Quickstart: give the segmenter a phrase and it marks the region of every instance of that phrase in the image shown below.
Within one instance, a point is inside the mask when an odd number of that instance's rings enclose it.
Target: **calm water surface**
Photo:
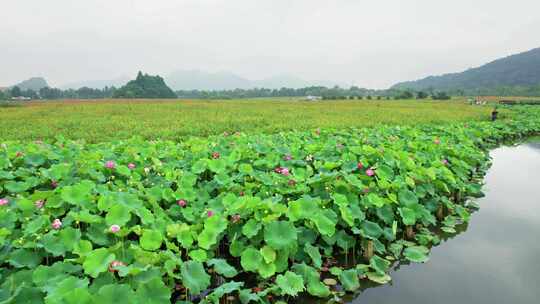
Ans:
[[[482,208],[475,213],[465,231],[433,248],[429,261],[425,264],[416,264],[402,265],[390,274],[393,279],[391,284],[366,289],[350,303],[361,304],[412,303],[416,304],[495,303],[540,303],[540,140],[515,147],[502,147],[492,151],[493,165],[486,176],[484,190],[487,196],[477,201]]]

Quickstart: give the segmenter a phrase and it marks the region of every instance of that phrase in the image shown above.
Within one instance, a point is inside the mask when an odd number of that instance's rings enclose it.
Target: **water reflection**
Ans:
[[[365,289],[351,303],[385,304],[390,303],[440,303],[444,304],[449,303],[539,303],[540,295],[540,241],[540,140],[515,147],[503,147],[492,151],[493,165],[485,179],[486,184],[484,189],[487,196],[478,201],[481,207],[480,211],[474,214],[466,231],[432,249],[429,262],[425,264],[401,264],[391,274],[393,280],[391,284]]]

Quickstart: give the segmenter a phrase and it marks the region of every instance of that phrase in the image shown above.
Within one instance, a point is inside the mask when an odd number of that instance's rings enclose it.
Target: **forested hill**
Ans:
[[[499,59],[479,67],[470,69],[460,73],[447,74],[440,76],[431,76],[420,80],[398,83],[391,88],[395,89],[401,89],[422,90],[431,89],[448,91],[486,89],[502,87],[528,87],[540,85],[540,47],[529,51]]]
[[[114,92],[113,98],[176,98],[176,94],[166,85],[162,77],[158,76],[153,76],[139,72],[136,79],[128,82],[127,84]]]

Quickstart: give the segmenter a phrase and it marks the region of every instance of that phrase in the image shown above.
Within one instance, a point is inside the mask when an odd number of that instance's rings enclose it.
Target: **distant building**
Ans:
[[[305,100],[312,101],[322,100],[322,97],[320,96],[316,96],[308,95],[310,96],[307,96],[306,95]]]
[[[7,87],[0,87],[0,91],[2,92],[6,92],[11,88]]]

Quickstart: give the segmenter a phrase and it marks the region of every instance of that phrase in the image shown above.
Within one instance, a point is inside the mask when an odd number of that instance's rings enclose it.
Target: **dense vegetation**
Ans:
[[[302,293],[325,298],[356,290],[368,280],[383,284],[389,282],[388,270],[394,261],[427,262],[431,245],[439,244],[439,236],[433,232],[435,227],[452,234],[456,225],[469,220],[471,208],[477,207],[464,198],[481,195],[479,181],[489,164],[488,148],[505,139],[516,138],[540,131],[540,110],[532,108],[515,113],[513,120],[402,127],[381,126],[367,129],[321,130],[263,135],[234,134],[202,138],[188,138],[180,142],[132,140],[93,144],[61,140],[53,143],[4,142],[0,149],[0,261],[0,301],[7,303],[183,303],[190,302],[217,303],[229,294],[243,303],[285,301]]]
[[[413,100],[387,101],[324,101],[312,102],[287,99],[271,99],[216,101],[117,100],[102,101],[42,102],[34,102],[24,106],[9,108],[0,108],[0,119],[2,123],[0,130],[0,139],[39,140],[50,140],[60,135],[70,139],[84,139],[91,142],[128,138],[136,134],[147,139],[179,139],[188,135],[202,136],[220,134],[224,132],[233,133],[237,131],[253,133],[259,132],[270,133],[292,130],[306,130],[318,128],[341,128],[371,126],[377,124],[391,124],[396,125],[478,120],[489,119],[490,108],[466,105],[463,100],[454,100],[450,102],[417,101]]]
[[[166,85],[163,79],[159,76],[153,76],[139,72],[135,80],[130,81],[124,86],[115,91],[112,98],[162,98],[176,98],[176,94]]]
[[[400,83],[393,86],[393,89],[401,89],[422,90],[433,89],[454,92],[460,92],[469,95],[478,94],[516,96],[540,96],[540,48],[529,51],[497,60],[477,68],[470,69],[461,73],[448,74],[441,76],[431,76],[421,80]]]

